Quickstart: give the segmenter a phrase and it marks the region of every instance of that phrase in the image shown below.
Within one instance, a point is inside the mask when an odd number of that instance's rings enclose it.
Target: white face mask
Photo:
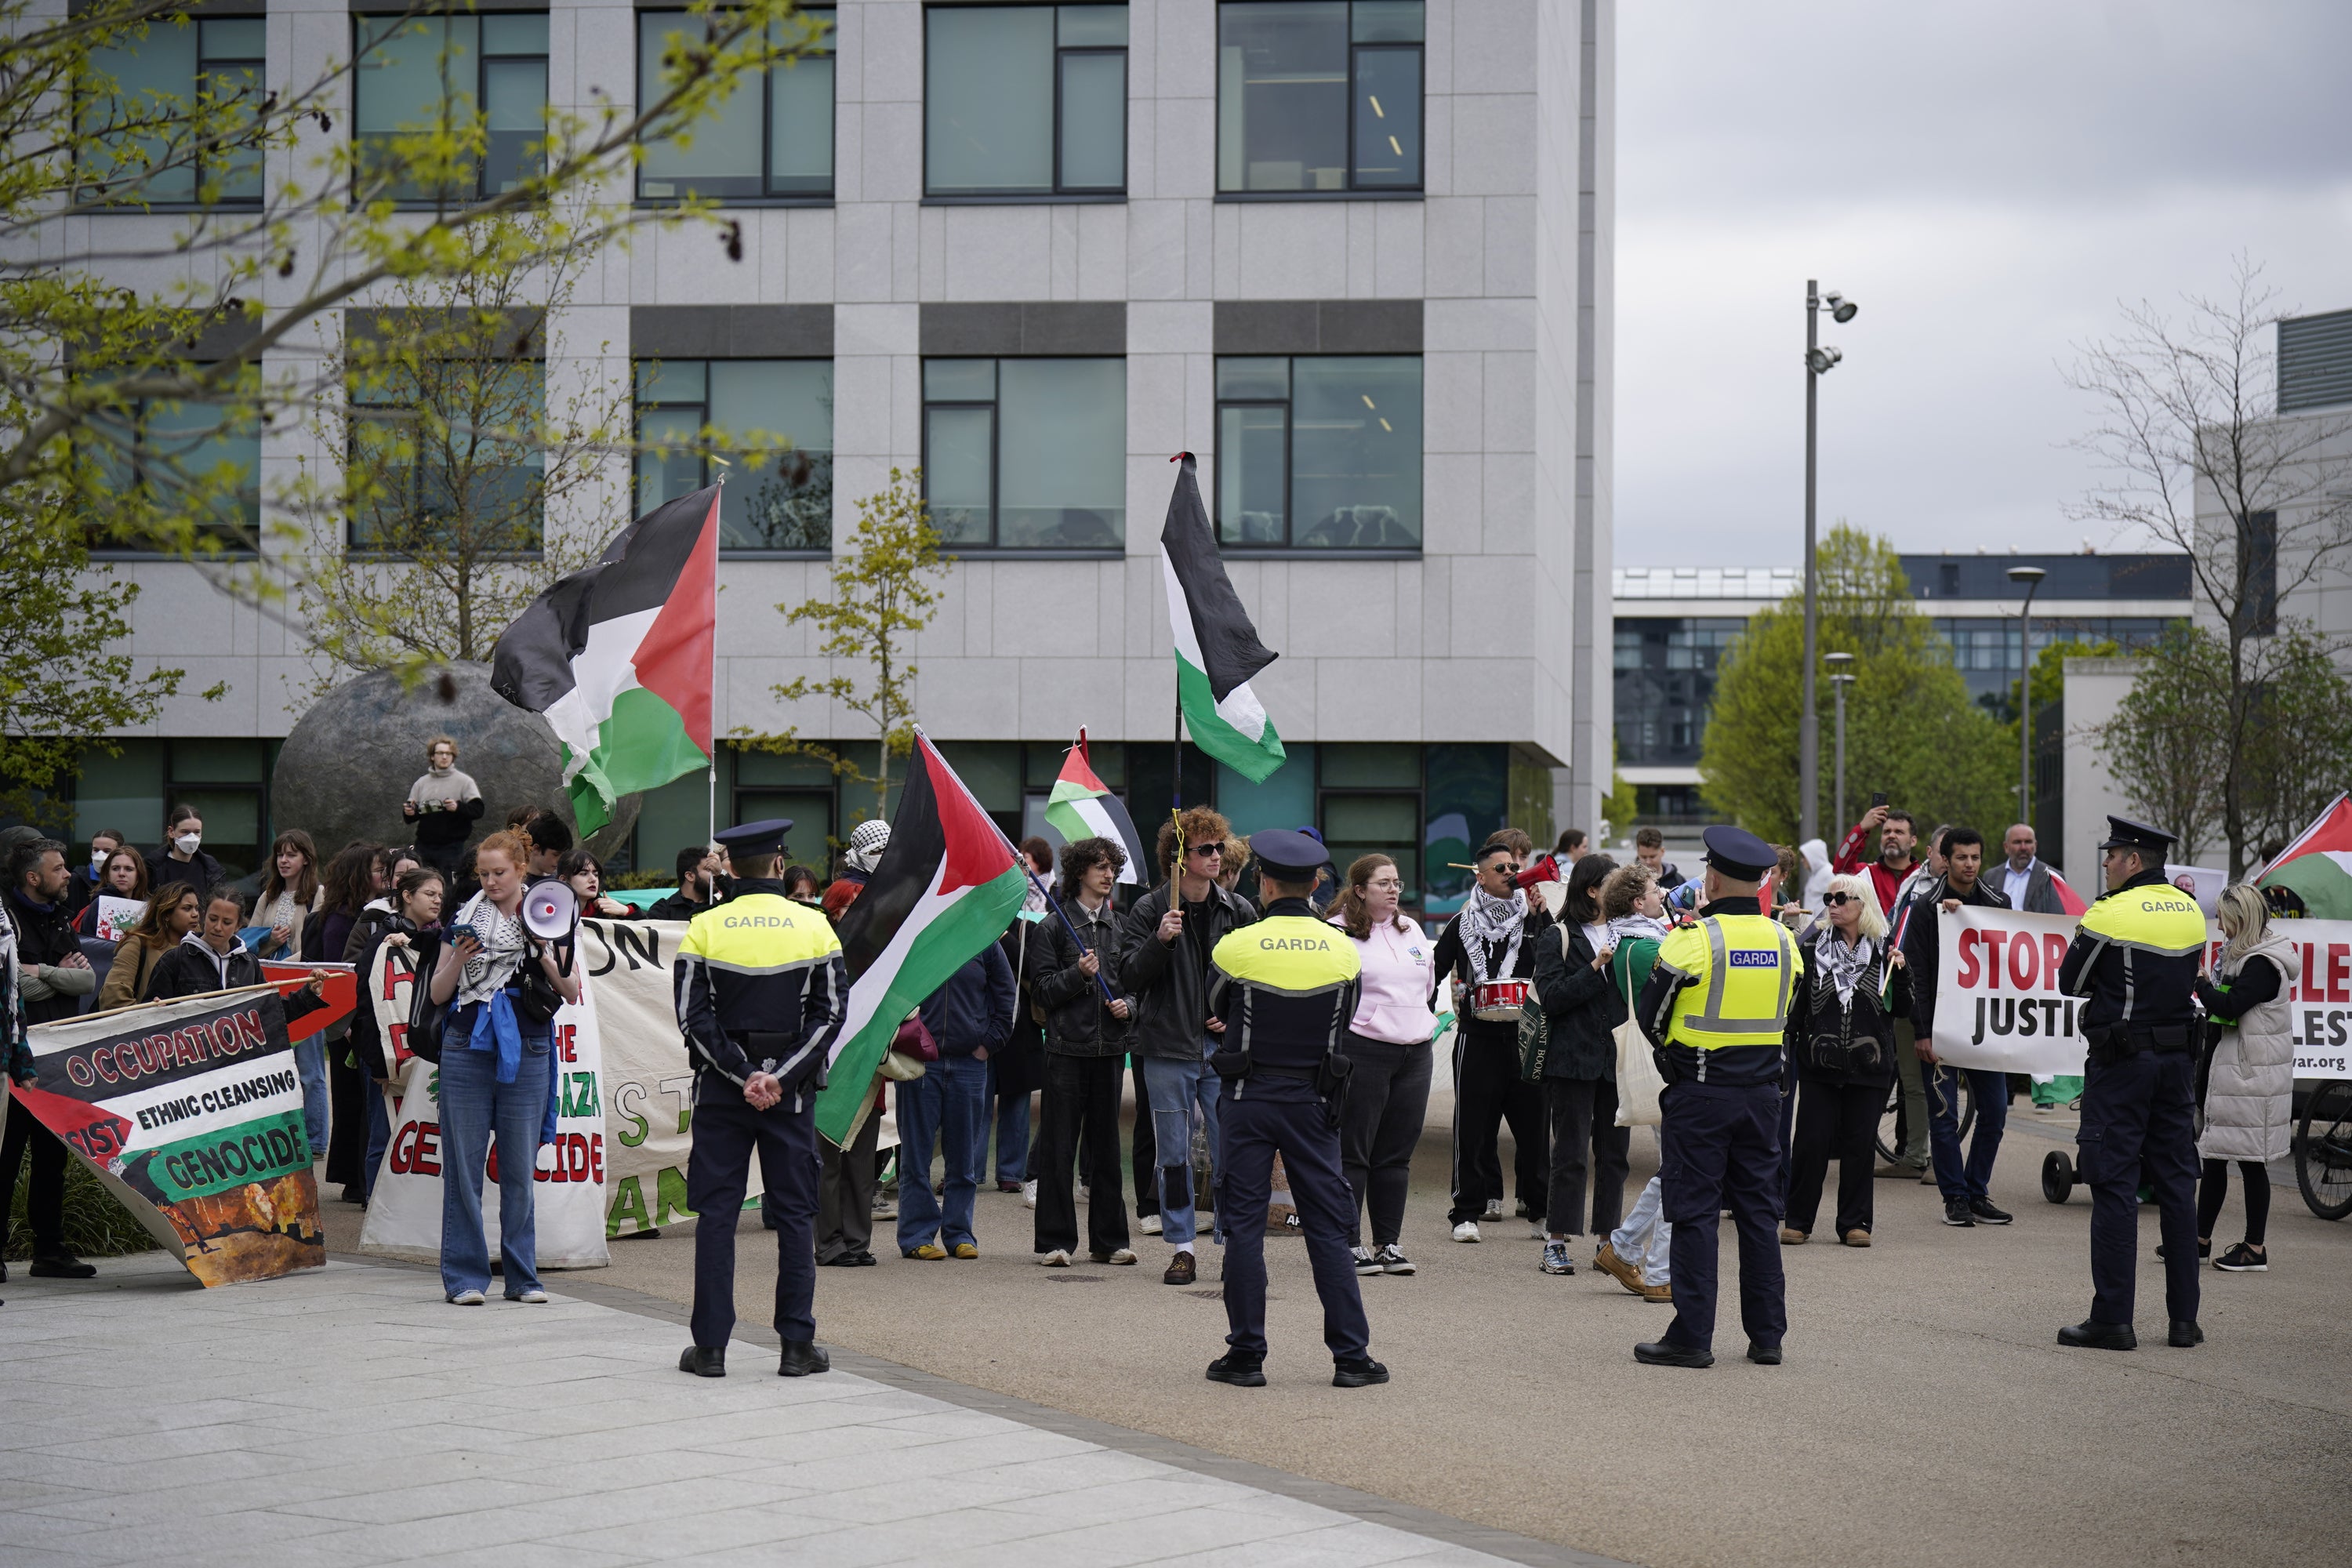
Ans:
[[[94,871],[102,870],[107,857],[109,852],[93,848],[90,857],[90,864]]]
[[[200,835],[192,833],[177,836],[173,842],[183,854],[194,854],[201,843]]]

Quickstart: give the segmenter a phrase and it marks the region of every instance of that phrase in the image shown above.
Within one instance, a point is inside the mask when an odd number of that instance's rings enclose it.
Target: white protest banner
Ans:
[[[1938,913],[1939,959],[1933,1046],[1939,1060],[1949,1066],[2018,1073],[2080,1075],[2087,1048],[2079,1024],[2080,999],[2061,994],[2057,985],[2058,971],[2078,923],[2077,918],[1965,906],[1958,911]],[[2291,994],[2290,1021],[2298,1078],[2352,1078],[2352,921],[2295,920],[2279,923],[2296,945],[2302,973]],[[2218,925],[2209,925],[2208,966],[2217,958],[2221,937]]]
[[[147,900],[100,894],[97,900],[98,911],[94,921],[96,936],[99,941],[119,942],[136,927],[148,907]]]
[[[583,965],[596,988],[603,1020],[603,1058],[608,1124],[608,1234],[615,1236],[654,1229],[693,1217],[686,1197],[686,1173],[689,1150],[693,1077],[677,1023],[671,965],[687,929],[684,922],[641,921],[583,921]]]
[[[560,1007],[550,1027],[559,1107],[556,1141],[540,1147],[535,1172],[537,1264],[545,1269],[595,1268],[608,1263],[604,1223],[606,1144],[599,1023],[607,996],[593,972],[589,927],[583,923],[579,959],[583,975],[582,1002]],[[404,1066],[392,1137],[365,1215],[361,1250],[419,1262],[438,1260],[442,1231],[444,1143],[436,1099],[438,1068],[413,1057]],[[499,1160],[494,1140],[482,1200],[486,1237],[494,1249],[499,1240]],[[446,1049],[467,1048],[462,1042],[449,1041]]]

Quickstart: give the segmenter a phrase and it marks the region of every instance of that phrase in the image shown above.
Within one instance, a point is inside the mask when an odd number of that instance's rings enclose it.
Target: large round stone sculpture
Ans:
[[[324,859],[354,839],[394,845],[413,841],[415,830],[400,811],[411,784],[425,772],[426,744],[436,735],[448,734],[459,744],[458,768],[475,778],[487,805],[470,842],[501,827],[509,812],[527,804],[550,806],[578,828],[562,785],[560,746],[543,718],[514,707],[491,689],[488,665],[460,662],[409,689],[394,673],[379,672],[355,678],[320,698],[299,720],[279,751],[273,776],[272,815],[278,827],[308,830]],[[617,801],[613,820],[588,842],[601,857],[626,840],[638,813],[639,797],[632,794]]]

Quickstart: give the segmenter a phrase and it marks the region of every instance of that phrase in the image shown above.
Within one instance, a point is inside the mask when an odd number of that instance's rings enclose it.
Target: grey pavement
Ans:
[[[13,1568],[169,1561],[178,1568],[478,1561],[586,1568],[652,1561],[855,1566],[917,1561],[960,1567],[1210,1563],[1242,1552],[1254,1568],[1475,1565],[1507,1562],[1465,1542],[1481,1539],[1522,1563],[1601,1563],[1561,1548],[1463,1525],[1335,1488],[1315,1484],[848,1355],[821,1377],[779,1379],[772,1349],[738,1341],[726,1379],[692,1379],[675,1369],[685,1337],[667,1309],[621,1310],[628,1293],[559,1281],[554,1305],[450,1308],[427,1272],[341,1262],[291,1279],[205,1291],[161,1254],[108,1263],[97,1281],[13,1281],[0,1321],[0,1560]],[[1434,1534],[1360,1516],[1423,1520]]]

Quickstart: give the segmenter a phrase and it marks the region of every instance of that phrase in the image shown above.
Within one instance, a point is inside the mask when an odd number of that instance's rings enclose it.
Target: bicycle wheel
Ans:
[[[1875,1138],[1876,1150],[1883,1163],[1893,1163],[1899,1160],[1907,1131],[1902,1083],[1899,1077],[1889,1086],[1887,1100],[1881,1116]],[[1958,1077],[1961,1102],[1958,1123],[1958,1137],[1964,1142],[1973,1127],[1977,1110],[1972,1082],[1964,1075]]]
[[[2327,1083],[2311,1093],[2300,1121],[2294,1150],[2297,1182],[2307,1206],[2321,1218],[2338,1221],[2352,1213],[2352,1083],[2339,1080]]]

